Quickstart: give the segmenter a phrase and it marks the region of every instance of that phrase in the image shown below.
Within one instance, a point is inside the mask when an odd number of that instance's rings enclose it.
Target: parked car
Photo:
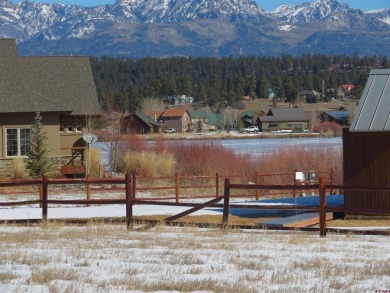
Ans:
[[[243,132],[246,133],[258,133],[259,131],[259,130],[258,126],[250,126],[246,128],[244,128]]]
[[[177,132],[175,128],[167,128],[165,131],[165,133],[173,133]]]

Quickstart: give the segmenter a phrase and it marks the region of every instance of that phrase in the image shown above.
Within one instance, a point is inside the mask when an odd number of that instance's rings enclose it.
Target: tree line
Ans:
[[[390,68],[390,62],[387,57],[373,56],[368,57],[339,55],[333,56],[317,54],[319,55],[304,55],[297,57],[286,55],[279,57],[228,57],[224,58],[202,57],[195,58],[188,57],[128,59],[107,57],[91,57],[91,64],[99,98],[103,107],[113,107],[117,110],[136,112],[140,110],[145,99],[161,99],[175,95],[185,95],[194,97],[196,102],[202,103],[213,108],[217,111],[222,110],[226,107],[236,107],[244,95],[262,99],[269,98],[270,88],[274,94],[274,98],[280,100],[287,100],[293,103],[297,102],[299,92],[303,90],[314,90],[324,94],[324,99],[331,99],[331,89],[336,89],[343,84],[352,84],[356,86],[352,95],[359,97],[366,83],[370,70],[374,68]]]

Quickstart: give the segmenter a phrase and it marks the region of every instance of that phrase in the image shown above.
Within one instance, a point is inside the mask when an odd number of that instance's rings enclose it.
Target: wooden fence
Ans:
[[[346,191],[346,190],[381,191],[390,191],[390,187],[375,187],[353,186],[336,185],[328,184],[326,178],[322,177],[319,180],[318,184],[313,184],[302,186],[299,188],[308,190],[317,189],[319,196],[319,202],[318,206],[270,206],[256,207],[257,209],[286,210],[301,210],[305,211],[310,210],[319,212],[319,228],[320,236],[322,237],[326,236],[326,230],[330,230],[326,228],[326,212],[358,213],[363,214],[373,214],[390,216],[390,210],[379,210],[350,208],[331,206],[327,206],[326,197],[327,193],[331,194],[332,191],[336,189]],[[267,190],[290,190],[294,186],[286,185],[258,185],[236,184],[231,184],[228,178],[225,181],[225,191],[228,197],[231,189],[244,189]],[[386,231],[382,233],[379,231],[367,231],[371,234],[379,234],[390,235],[390,232]],[[250,206],[236,205],[230,205],[229,208],[251,208]]]
[[[276,185],[254,184],[252,182],[248,184],[236,184],[230,183],[235,177],[228,177],[224,178],[223,191],[223,195],[220,195],[220,180],[222,176],[216,175],[216,185],[209,185],[215,188],[215,194],[212,195],[212,199],[200,204],[180,202],[179,193],[180,188],[200,188],[200,186],[192,185],[180,186],[176,177],[174,186],[158,187],[152,188],[174,188],[176,193],[174,202],[165,201],[154,199],[136,198],[136,191],[147,189],[147,188],[137,188],[136,183],[138,179],[134,174],[126,174],[124,178],[90,179],[92,178],[74,179],[49,179],[45,177],[41,179],[27,180],[0,181],[0,187],[30,186],[35,185],[39,187],[40,193],[40,197],[36,200],[0,202],[0,206],[14,206],[30,204],[39,204],[42,208],[42,221],[48,220],[48,207],[50,204],[77,205],[98,205],[125,204],[126,223],[128,228],[132,226],[133,214],[133,205],[160,205],[189,207],[189,210],[167,218],[162,222],[171,222],[201,209],[208,207],[216,207],[223,208],[222,223],[222,228],[228,224],[229,210],[231,208],[267,210],[293,210],[318,211],[320,219],[320,226],[319,230],[321,238],[325,236],[328,229],[326,227],[326,212],[352,212],[372,214],[382,214],[389,215],[390,211],[384,210],[347,209],[344,207],[337,207],[327,206],[326,201],[326,194],[331,194],[335,190],[366,190],[389,191],[390,187],[384,188],[360,187],[356,187],[337,185],[332,184],[330,180],[322,176],[318,182],[310,182],[298,186],[296,181],[289,184]],[[296,190],[310,191],[315,190],[319,197],[319,202],[318,206],[284,206],[280,205],[268,206],[237,204],[230,204],[231,190],[251,190],[258,192],[270,190],[284,191],[294,195]],[[63,200],[51,199],[49,195],[49,186],[54,185],[82,185],[86,186],[87,192],[87,198],[82,200],[78,199],[69,199]],[[90,194],[90,186],[94,184],[97,185],[121,185],[120,189],[124,191],[126,197],[117,199],[91,199]],[[257,193],[251,195],[257,198]],[[223,200],[223,204],[217,203]]]

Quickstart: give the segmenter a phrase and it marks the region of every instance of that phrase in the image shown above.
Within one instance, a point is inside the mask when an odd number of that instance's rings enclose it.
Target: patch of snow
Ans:
[[[390,16],[385,17],[387,18],[380,18],[378,19],[385,23],[389,25],[390,25]]]
[[[370,13],[368,14],[375,13],[383,13],[388,11],[390,9],[382,8],[384,9],[380,9],[368,10],[364,12],[366,13]]]
[[[291,25],[281,25],[277,27],[279,28],[278,29],[281,31],[292,31],[290,30],[294,29],[298,27]]]

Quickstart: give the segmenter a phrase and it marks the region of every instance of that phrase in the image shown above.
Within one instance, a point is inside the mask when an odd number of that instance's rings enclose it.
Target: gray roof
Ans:
[[[51,57],[19,57],[16,53],[15,39],[0,39],[0,114],[9,113],[29,113],[38,111],[43,112],[58,112],[69,113],[73,115],[86,115],[99,114],[100,108],[98,101],[96,89],[90,65],[89,57],[77,57],[71,56]]]
[[[372,70],[370,74],[364,90],[360,99],[359,105],[357,109],[350,128],[350,131],[390,131],[390,69],[386,69],[384,70]]]
[[[302,108],[274,108],[269,110],[268,114],[265,116],[259,116],[258,119],[262,122],[296,122],[309,121],[309,119]]]

